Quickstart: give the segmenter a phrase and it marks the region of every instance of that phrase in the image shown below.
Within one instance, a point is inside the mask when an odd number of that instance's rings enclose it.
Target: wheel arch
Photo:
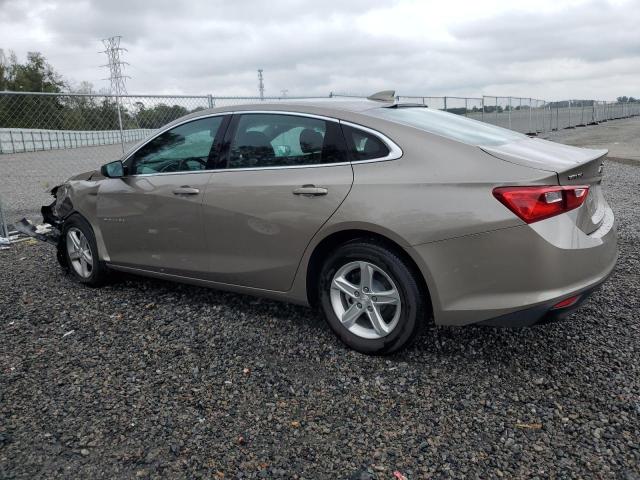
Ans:
[[[309,257],[307,264],[305,281],[307,300],[310,305],[314,307],[318,306],[318,289],[319,275],[323,259],[334,249],[345,243],[359,239],[383,245],[393,251],[406,261],[417,279],[420,287],[427,300],[431,316],[433,316],[433,300],[431,282],[427,280],[429,273],[424,271],[425,266],[410,253],[410,248],[403,247],[399,241],[392,238],[391,234],[380,233],[368,228],[349,228],[329,233],[315,245]]]

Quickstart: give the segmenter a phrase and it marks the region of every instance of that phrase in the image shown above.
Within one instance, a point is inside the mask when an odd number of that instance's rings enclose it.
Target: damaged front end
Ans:
[[[66,183],[53,188],[50,193],[55,199],[53,203],[41,207],[41,212],[43,219],[43,223],[38,225],[34,224],[25,217],[15,225],[15,229],[19,232],[23,234],[36,239],[56,246],[60,249],[64,219],[70,212],[71,206],[66,194]],[[70,211],[65,215],[66,210]]]

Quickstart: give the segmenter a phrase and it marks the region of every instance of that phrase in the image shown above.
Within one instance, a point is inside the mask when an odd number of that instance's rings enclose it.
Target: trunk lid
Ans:
[[[558,178],[559,185],[589,185],[589,193],[584,205],[577,210],[576,225],[587,234],[596,230],[604,220],[605,212],[608,207],[603,195],[601,186],[603,165],[608,150],[599,150],[574,147],[539,139],[524,139],[518,141],[496,146],[479,146],[482,150],[496,157],[509,162],[533,168],[555,172]]]

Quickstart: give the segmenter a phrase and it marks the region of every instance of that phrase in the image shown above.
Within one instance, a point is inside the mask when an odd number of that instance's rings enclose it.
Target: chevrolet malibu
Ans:
[[[235,106],[199,111],[172,122],[135,147],[120,160],[104,165],[100,170],[77,175],[52,191],[56,201],[43,209],[43,218],[53,227],[46,239],[58,246],[58,259],[80,283],[97,287],[114,270],[262,296],[320,307],[331,329],[347,345],[364,353],[387,354],[407,346],[430,319],[440,325],[528,326],[559,317],[576,308],[610,274],[618,256],[613,214],[600,188],[606,151],[564,146],[433,109],[394,102],[391,92],[382,92],[366,99],[344,101],[335,99]]]

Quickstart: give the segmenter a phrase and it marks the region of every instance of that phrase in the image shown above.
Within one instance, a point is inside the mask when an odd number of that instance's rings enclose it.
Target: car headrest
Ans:
[[[257,131],[247,131],[242,134],[238,136],[237,143],[237,147],[264,147],[271,146],[266,135],[264,133]]]
[[[310,153],[321,152],[323,147],[323,142],[324,140],[322,134],[314,130],[310,129],[303,129],[300,134],[299,141],[302,152],[306,153]]]

